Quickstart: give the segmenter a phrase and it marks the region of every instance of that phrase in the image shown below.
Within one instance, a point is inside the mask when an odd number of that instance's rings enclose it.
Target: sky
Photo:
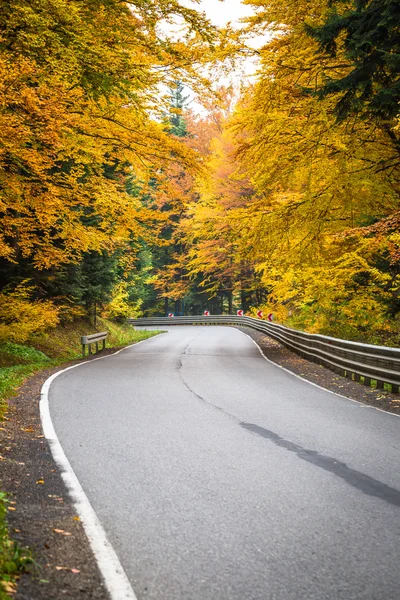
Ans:
[[[181,0],[182,4],[200,11],[204,11],[213,24],[220,26],[224,26],[227,22],[231,22],[235,26],[245,26],[240,24],[239,20],[244,17],[254,14],[254,10],[250,6],[242,4],[241,0],[203,0],[199,3],[188,0]],[[239,88],[240,84],[245,79],[252,78],[257,70],[258,66],[257,59],[253,56],[243,61],[240,68],[232,71],[230,76],[222,76],[218,83],[225,85],[233,84],[233,86]],[[265,41],[262,37],[256,36],[251,44],[253,47],[262,46]],[[201,106],[195,100],[191,105],[192,109],[200,113],[204,111]],[[190,97],[190,90],[188,91]]]
[[[224,25],[229,21],[233,22],[237,21],[242,17],[248,16],[253,12],[251,8],[242,4],[240,0],[225,0],[223,3],[218,0],[203,0],[198,7],[205,11],[207,15],[213,23],[220,26]]]
[[[200,4],[194,4],[196,9],[205,11],[206,15],[215,25],[223,26],[228,22],[243,28],[245,24],[240,24],[239,20],[244,17],[250,16],[254,14],[254,9],[248,5],[242,4],[241,0],[226,0],[222,2],[218,0],[202,0]],[[237,73],[233,73],[233,79],[241,79],[244,75],[252,77],[256,71],[258,64],[255,57],[249,57],[242,65],[241,74]],[[249,45],[255,48],[262,46],[266,39],[260,36],[256,36]]]

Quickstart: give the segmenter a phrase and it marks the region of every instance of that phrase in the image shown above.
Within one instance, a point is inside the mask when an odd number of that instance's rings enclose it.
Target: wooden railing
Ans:
[[[99,350],[99,342],[102,341],[102,349],[105,349],[106,345],[106,340],[109,332],[103,332],[97,333],[91,335],[83,336],[81,338],[82,352],[83,358],[85,355],[85,349],[88,345],[88,354],[91,355],[92,353],[92,344],[95,344],[96,354]]]

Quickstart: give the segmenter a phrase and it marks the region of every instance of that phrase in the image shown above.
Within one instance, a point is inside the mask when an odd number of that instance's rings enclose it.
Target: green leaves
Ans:
[[[306,32],[319,42],[321,50],[340,61],[342,56],[349,64],[340,77],[332,77],[327,71],[325,81],[317,87],[317,95],[322,98],[331,94],[337,95],[335,111],[339,119],[343,120],[351,115],[359,115],[379,120],[392,120],[399,116],[400,82],[398,76],[400,69],[400,35],[398,25],[400,18],[400,8],[397,0],[371,0],[367,2],[353,2],[350,8],[346,5],[342,7],[340,2],[333,0],[334,8],[327,12],[322,25],[306,24]]]

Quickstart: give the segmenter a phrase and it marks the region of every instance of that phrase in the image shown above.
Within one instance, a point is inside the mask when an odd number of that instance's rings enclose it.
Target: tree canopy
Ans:
[[[193,9],[177,0],[129,1],[108,0],[4,1],[0,8],[0,128],[0,290],[3,306],[0,316],[0,336],[27,339],[31,333],[10,308],[13,302],[37,315],[41,327],[97,311],[121,319],[134,314],[197,313],[201,311],[230,312],[240,307],[251,313],[260,307],[273,312],[282,323],[351,338],[397,343],[400,317],[399,94],[399,6],[394,0],[309,0],[244,0],[255,12],[239,30],[215,28],[193,2]],[[250,53],[258,57],[258,73],[238,88],[217,80]],[[255,51],[249,43],[261,33],[265,42]]]

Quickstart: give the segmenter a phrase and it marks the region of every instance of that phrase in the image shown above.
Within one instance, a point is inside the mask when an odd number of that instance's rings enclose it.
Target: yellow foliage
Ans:
[[[12,262],[28,259],[36,269],[48,269],[64,262],[78,261],[84,251],[111,251],[124,240],[145,236],[145,225],[151,216],[150,211],[143,210],[137,198],[128,195],[124,184],[126,177],[133,174],[144,181],[154,178],[155,172],[177,161],[193,169],[198,161],[194,152],[167,134],[161,122],[166,101],[159,90],[169,84],[172,74],[204,90],[207,83],[200,73],[200,65],[212,59],[214,45],[218,47],[218,32],[199,12],[182,6],[177,0],[137,1],[132,5],[117,0],[103,1],[58,0],[54,2],[21,0],[4,6],[0,20],[3,48],[0,60],[0,216],[0,257]],[[175,40],[162,33],[162,23],[177,21],[181,23],[181,39]]]
[[[21,284],[12,292],[0,292],[0,342],[5,342],[10,341],[18,343],[24,343],[29,340],[30,336],[51,327],[55,327],[59,321],[58,310],[51,301],[31,301],[32,288],[25,284]]]
[[[104,317],[110,319],[125,319],[130,317],[135,318],[140,316],[140,309],[142,302],[141,300],[136,301],[135,303],[129,302],[129,295],[127,283],[124,281],[120,281],[114,288],[112,298],[109,304],[105,308],[103,314]]]
[[[324,78],[345,75],[351,68],[339,49],[336,56],[321,55],[317,42],[307,35],[303,21],[317,23],[325,19],[330,3],[326,0],[299,2],[293,0],[244,0],[258,10],[249,21],[248,34],[268,33],[267,42],[259,51],[260,67],[257,80],[245,89],[233,115],[226,119],[221,132],[216,133],[197,183],[199,198],[189,206],[182,228],[187,245],[186,270],[211,296],[228,289],[250,295],[252,307],[275,313],[277,320],[316,331],[355,336],[394,328],[394,315],[399,312],[400,216],[400,173],[398,133],[387,124],[352,118],[338,123],[333,112],[338,98],[333,95],[320,99],[313,93]],[[255,304],[254,298],[265,296]]]

